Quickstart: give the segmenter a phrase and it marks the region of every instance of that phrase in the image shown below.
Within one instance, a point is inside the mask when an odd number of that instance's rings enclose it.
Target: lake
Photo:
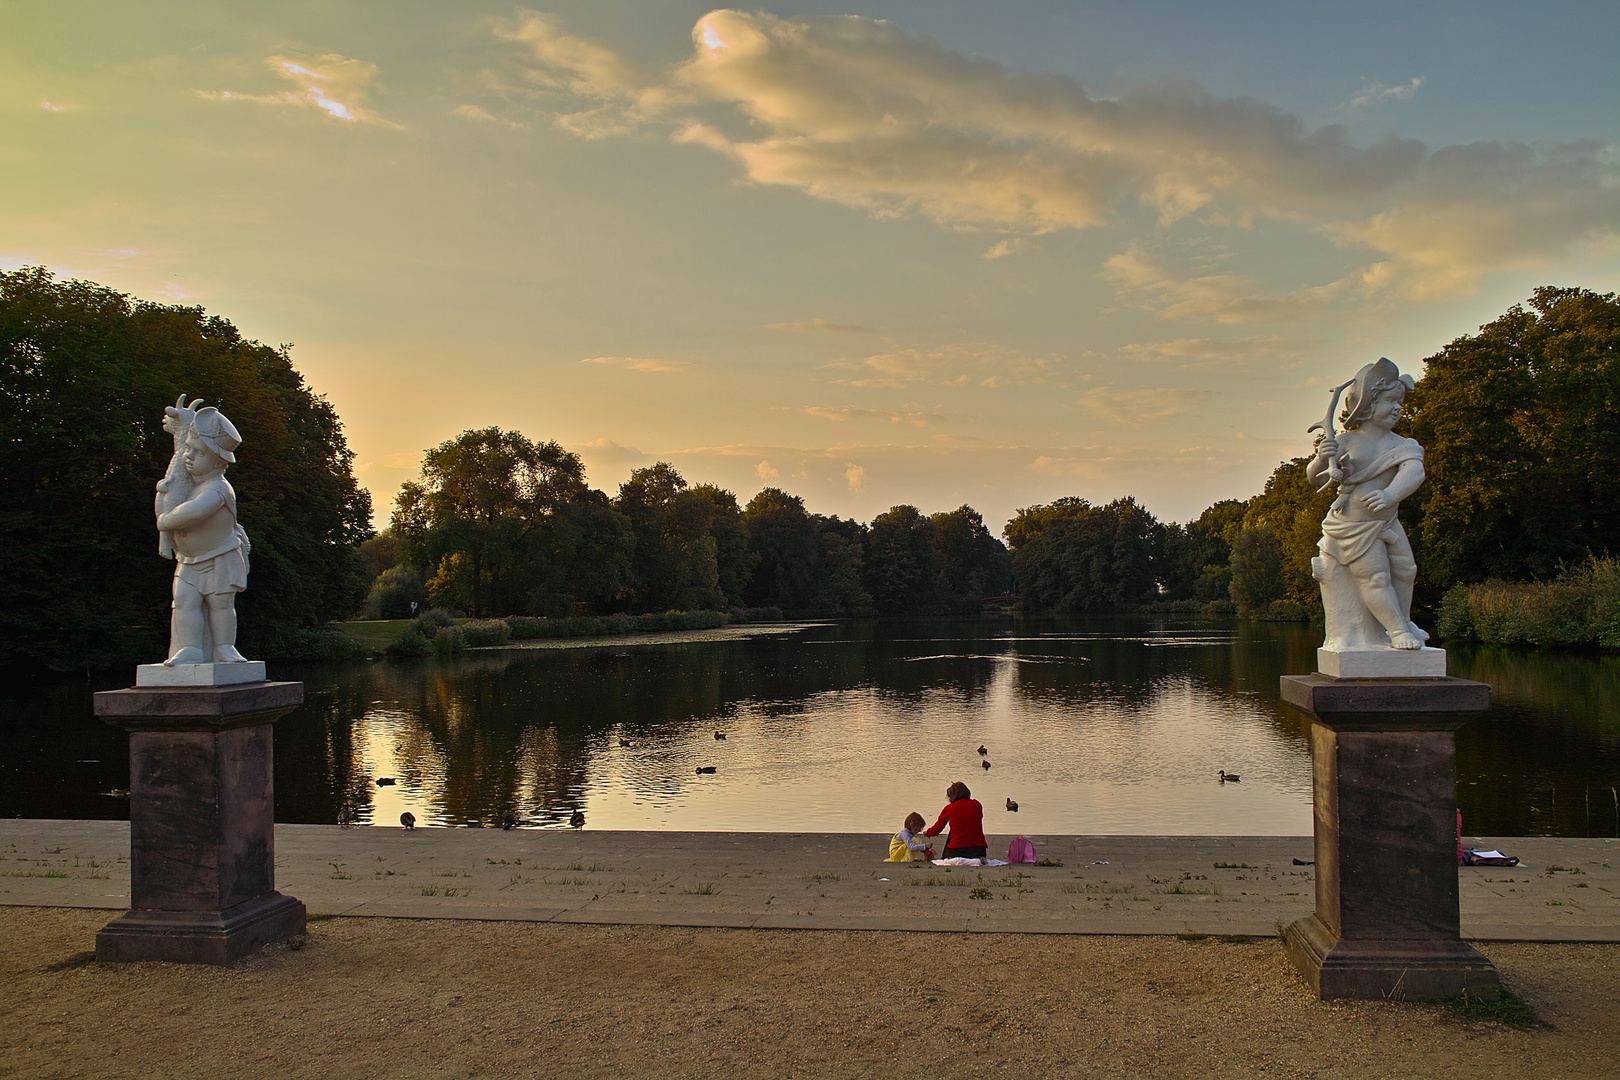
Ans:
[[[1007,619],[816,623],[762,636],[709,640],[595,640],[571,647],[472,651],[450,659],[271,665],[271,678],[304,680],[308,700],[276,724],[276,818],[283,822],[326,823],[347,800],[363,822],[394,826],[407,809],[424,825],[495,826],[510,807],[526,826],[562,828],[577,808],[593,829],[890,832],[914,809],[933,822],[950,781],[963,780],[986,807],[986,831],[1058,834],[1309,835],[1312,825],[1307,724],[1277,699],[1280,674],[1311,671],[1321,631],[1303,625],[1167,618]],[[1462,647],[1450,652],[1450,673],[1491,683],[1495,705],[1458,732],[1458,797],[1470,835],[1620,836],[1620,656]],[[92,718],[89,693],[128,684],[127,673],[17,688],[0,700],[0,808],[7,817],[127,818],[127,735]],[[1242,776],[1237,785],[1218,782],[1220,769]]]

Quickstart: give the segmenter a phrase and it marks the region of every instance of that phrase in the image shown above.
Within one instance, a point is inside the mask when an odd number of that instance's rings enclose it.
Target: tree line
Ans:
[[[794,617],[976,613],[984,596],[1011,590],[1011,556],[970,506],[927,516],[913,506],[898,506],[866,523],[808,512],[801,497],[769,487],[741,506],[733,493],[711,484],[692,485],[666,461],[634,471],[613,497],[588,485],[581,459],[553,442],[536,443],[520,433],[490,428],[465,432],[425,453],[421,478],[401,486],[386,533],[366,543],[361,553],[378,575],[366,603],[366,615],[397,619],[426,604],[479,617],[580,615],[773,608]]]

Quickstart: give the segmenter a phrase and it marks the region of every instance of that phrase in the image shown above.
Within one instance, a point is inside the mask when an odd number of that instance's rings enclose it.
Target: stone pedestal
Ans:
[[[156,960],[224,965],[268,943],[301,933],[305,925],[305,905],[274,890],[273,783],[273,721],[303,701],[303,683],[261,681],[226,685],[135,688],[94,694],[95,714],[130,732],[131,909],[97,933],[97,960],[118,962]]]
[[[1486,684],[1453,678],[1337,679],[1318,674],[1281,678],[1283,701],[1310,716],[1314,782],[1316,910],[1285,930],[1285,950],[1320,998],[1442,999],[1467,994],[1493,999],[1501,990],[1495,969],[1483,955],[1461,940],[1456,850],[1455,731],[1469,715],[1489,708],[1490,690]]]

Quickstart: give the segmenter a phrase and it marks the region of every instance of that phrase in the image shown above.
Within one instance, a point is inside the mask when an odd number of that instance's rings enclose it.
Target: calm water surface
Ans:
[[[561,828],[578,808],[591,828],[782,831],[893,831],[910,809],[934,819],[949,781],[964,780],[987,808],[987,829],[998,832],[1154,834],[1310,834],[1310,765],[1304,721],[1277,700],[1278,675],[1311,670],[1321,631],[1298,625],[1155,619],[1009,620],[818,624],[791,634],[723,641],[640,644],[611,640],[565,649],[480,651],[449,660],[272,666],[272,678],[304,680],[308,702],[276,724],[276,813],[281,822],[327,823],[348,800],[364,822],[394,826],[407,808],[427,826],[494,825],[512,807],[526,826]],[[1490,835],[1620,836],[1620,658],[1590,654],[1453,649],[1451,673],[1492,683],[1496,707],[1458,733],[1459,798],[1469,832]],[[0,813],[13,817],[127,818],[127,736],[91,718],[88,685],[81,681],[24,689],[0,701]],[[128,673],[97,681],[94,690],[127,685]],[[1217,783],[1220,768],[1242,775],[1240,785]]]

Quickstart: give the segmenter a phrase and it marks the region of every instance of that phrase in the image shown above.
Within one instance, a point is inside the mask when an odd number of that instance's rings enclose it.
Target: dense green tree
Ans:
[[[1408,398],[1406,430],[1426,448],[1427,481],[1402,509],[1418,554],[1420,579],[1433,593],[1457,583],[1548,578],[1592,556],[1620,554],[1620,344],[1620,305],[1615,295],[1551,286],[1538,288],[1527,306],[1517,305],[1472,336],[1459,337],[1426,361],[1427,371]]]
[[[1161,525],[1130,496],[1096,508],[1083,498],[1067,497],[1046,505],[1020,510],[1007,527],[1016,578],[1026,609],[1038,613],[1067,613],[1116,610],[1146,603],[1158,598],[1155,559]]]
[[[775,488],[766,488],[753,497],[743,511],[743,520],[749,534],[749,550],[757,561],[745,592],[749,606],[774,606],[790,612],[802,613],[810,608],[816,585],[816,572],[821,550],[821,528],[806,510],[802,499]]]
[[[941,580],[944,563],[935,545],[935,524],[912,505],[899,505],[875,517],[867,533],[864,571],[865,585],[879,613],[886,615],[938,613],[944,608],[944,591]]]
[[[1334,498],[1336,489],[1314,490],[1304,473],[1309,457],[1299,457],[1280,464],[1268,479],[1263,492],[1248,501],[1238,538],[1257,529],[1272,534],[1279,552],[1281,593],[1271,599],[1292,605],[1288,610],[1296,615],[1321,612],[1320,590],[1311,573],[1311,559],[1317,555],[1322,522]],[[1232,567],[1231,597],[1246,614],[1262,614],[1258,609],[1244,606],[1256,602],[1256,598],[1276,588],[1269,576],[1262,582],[1245,581],[1243,576],[1249,567],[1270,567],[1268,561],[1244,562],[1237,559],[1235,539]],[[1269,551],[1271,546],[1249,539],[1247,552]]]
[[[628,584],[634,540],[630,527],[601,494],[586,487],[582,460],[553,442],[535,444],[519,433],[490,428],[468,431],[425,453],[421,480],[405,483],[396,501],[391,531],[399,537],[407,560],[422,570],[434,603],[480,616],[570,612],[576,603],[599,604],[621,594]]]
[[[943,587],[955,607],[965,612],[977,610],[983,597],[1007,593],[1012,587],[1012,559],[1007,547],[987,530],[980,514],[970,506],[964,505],[952,511],[933,514],[930,519],[934,526],[935,546],[940,555]]]
[[[298,629],[349,616],[360,604],[367,584],[356,547],[370,536],[370,499],[352,475],[352,458],[333,408],[302,381],[287,352],[244,339],[229,321],[194,307],[152,305],[90,282],[60,281],[38,267],[0,274],[0,549],[6,553],[6,572],[0,579],[0,642],[8,659],[71,668],[148,659],[165,649],[172,563],[157,556],[152,492],[172,453],[172,438],[159,427],[165,409],[182,390],[222,409],[245,438],[228,476],[240,496],[240,521],[252,539],[250,586],[238,602],[244,651],[275,654]]]
[[[853,519],[815,515],[814,520],[820,532],[819,541],[820,548],[816,565],[810,611],[822,616],[870,617],[878,612],[864,584],[864,568],[867,528]]]
[[[630,523],[636,538],[630,594],[632,611],[711,610],[726,606],[726,598],[720,587],[719,546],[712,527],[722,510],[715,497],[729,494],[716,490],[713,497],[687,490],[687,482],[665,461],[634,472],[621,488],[615,506]]]
[[[1160,541],[1158,576],[1163,589],[1162,598],[1171,601],[1189,600],[1204,604],[1228,598],[1232,578],[1231,561],[1232,543],[1241,526],[1248,503],[1229,499],[1217,502],[1208,508],[1195,520],[1184,525],[1174,524],[1166,525]]]
[[[1268,527],[1260,526],[1252,528],[1241,528],[1235,535],[1230,554],[1230,595],[1239,613],[1245,617],[1259,617],[1271,614],[1276,604],[1286,601],[1288,594],[1283,547],[1276,532]]]
[[[743,514],[733,493],[711,484],[698,484],[690,489],[689,496],[708,502],[706,529],[715,542],[717,581],[722,607],[739,607],[746,603],[746,588],[758,558],[749,549],[749,535],[743,520]]]

